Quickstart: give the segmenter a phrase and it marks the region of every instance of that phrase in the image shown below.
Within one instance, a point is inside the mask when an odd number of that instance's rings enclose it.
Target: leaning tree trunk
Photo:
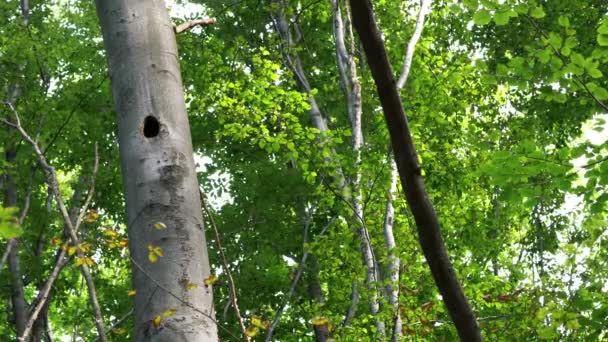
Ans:
[[[118,116],[118,137],[125,194],[131,257],[133,265],[133,283],[135,291],[135,341],[217,341],[217,328],[215,324],[211,288],[202,283],[210,274],[193,153],[179,67],[175,34],[163,0],[97,0],[96,5],[107,53],[115,105]]]
[[[392,70],[382,38],[374,17],[372,6],[369,0],[350,0],[353,18],[353,23],[360,37],[370,70],[375,83],[389,131],[394,156],[401,182],[406,198],[415,220],[418,229],[419,241],[436,284],[462,341],[482,341],[481,333],[472,309],[468,302],[448,255],[442,236],[438,218],[425,187],[417,154],[413,140],[393,75]]]

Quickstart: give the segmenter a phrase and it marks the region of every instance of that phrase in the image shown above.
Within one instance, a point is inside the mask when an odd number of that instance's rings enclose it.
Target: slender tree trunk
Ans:
[[[131,257],[133,262],[133,285],[136,290],[135,303],[135,341],[217,341],[217,327],[215,323],[211,288],[202,284],[204,279],[211,276],[204,233],[199,191],[193,158],[190,130],[185,105],[174,31],[163,0],[97,0],[96,4],[107,53],[115,105],[118,116],[118,135],[125,194]],[[149,260],[150,252],[158,257],[156,263]],[[155,325],[154,317],[162,315],[159,323]],[[162,314],[174,310],[173,316]],[[155,229],[155,224],[167,229]],[[199,285],[193,289],[191,284]]]
[[[333,27],[338,68],[347,104],[348,117],[351,124],[352,137],[351,146],[355,156],[356,173],[354,178],[351,182],[351,203],[355,220],[358,224],[358,230],[364,264],[366,268],[366,284],[370,297],[370,311],[373,316],[377,316],[380,310],[378,290],[378,274],[369,232],[365,223],[361,189],[360,191],[361,173],[359,167],[361,163],[361,149],[363,145],[362,120],[361,86],[357,76],[357,69],[354,57],[354,38],[351,30],[348,31],[351,44],[349,52],[346,41],[346,30],[343,20],[339,0],[331,0],[333,11]],[[384,322],[376,317],[375,323],[379,336],[385,336]],[[349,14],[347,17],[350,23]]]
[[[313,298],[316,303],[320,304],[324,303],[324,299],[319,278],[319,265],[314,255],[310,255],[308,259],[308,274],[309,272],[308,290],[309,296]],[[319,325],[313,327],[314,329],[316,341],[321,342],[328,341],[330,334],[328,325]]]
[[[393,204],[397,187],[398,175],[394,160],[390,160],[390,175],[391,179],[390,186],[387,196],[385,211],[385,218],[383,226],[385,242],[388,256],[387,265],[387,271],[390,282],[387,286],[388,299],[393,311],[393,318],[392,341],[398,341],[402,334],[402,320],[398,309],[399,291],[399,278],[400,260],[395,250],[396,244],[393,232],[394,222],[394,208]]]
[[[482,341],[481,334],[474,315],[456,275],[446,250],[442,237],[438,218],[434,208],[428,197],[423,180],[416,150],[387,55],[386,50],[373,14],[371,3],[367,0],[350,0],[353,13],[354,24],[363,45],[370,68],[379,96],[390,135],[396,163],[403,189],[417,225],[420,244],[445,304],[462,340],[467,341]]]
[[[20,261],[18,253],[19,247],[19,240],[15,240],[8,256],[8,267],[10,272],[11,282],[11,298],[12,308],[16,331],[18,337],[22,334],[25,328],[27,322],[28,306],[25,300]],[[5,175],[4,184],[4,207],[17,207],[18,201],[18,195],[13,175],[9,174]],[[16,151],[14,147],[10,146],[5,153],[5,159],[8,164],[12,163],[16,156]]]

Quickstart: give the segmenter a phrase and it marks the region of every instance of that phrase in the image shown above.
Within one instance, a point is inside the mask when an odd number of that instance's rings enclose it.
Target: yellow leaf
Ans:
[[[95,264],[96,263],[91,257],[87,257],[86,256],[85,261],[88,266],[91,266]]]
[[[91,247],[90,243],[81,243],[83,244],[78,245],[78,249],[85,253],[89,251]]]
[[[198,285],[194,283],[188,283],[186,286],[187,289],[189,290],[194,289],[198,287]]]
[[[118,236],[118,233],[115,231],[109,228],[105,228],[103,231],[103,234],[107,236],[112,238]]]
[[[122,239],[121,239],[118,244],[120,247],[124,247],[123,248],[128,246],[128,239],[126,238]]]
[[[158,261],[158,257],[155,253],[151,252],[150,252],[148,256],[148,260],[152,263],[156,263]]]
[[[270,324],[268,321],[264,320],[260,317],[253,315],[251,319],[252,325],[253,325],[260,328],[265,330],[269,328]]]
[[[311,323],[315,326],[321,326],[326,325],[330,322],[329,321],[326,317],[319,316],[312,318]]]
[[[65,251],[67,251],[69,247],[70,246],[66,243],[65,243],[61,245],[61,249]]]
[[[131,290],[129,291],[128,292],[128,296],[131,297],[135,296],[136,294],[136,290]]]
[[[161,247],[155,246],[149,244],[147,247],[149,251],[149,253],[148,258],[151,263],[153,263],[157,262],[159,257],[163,257],[164,256],[164,252]]]
[[[84,264],[85,262],[85,257],[76,257],[75,260],[76,258],[75,262],[75,266],[80,266]]]
[[[245,332],[246,336],[251,337],[255,337],[259,332],[259,328],[255,326],[251,326],[247,328]]]
[[[208,286],[211,285],[212,285],[217,282],[218,278],[218,277],[212,274],[208,277],[204,279],[204,284]]]
[[[94,222],[98,219],[99,215],[96,210],[90,208],[88,216],[85,218],[85,222],[89,223],[93,223]]]
[[[161,317],[162,316],[158,315],[153,318],[152,323],[155,328],[159,328],[160,326],[161,321]]]
[[[167,229],[167,227],[164,223],[160,222],[158,222],[153,225],[153,227],[157,230],[162,230]]]
[[[177,312],[176,311],[175,309],[169,309],[162,313],[163,318],[164,317],[168,317],[173,315]]]
[[[70,256],[74,255],[77,249],[76,246],[69,246],[68,249],[68,255]]]
[[[122,328],[115,328],[111,331],[115,334],[118,335],[123,335],[127,333],[127,330],[128,329],[120,327]]]

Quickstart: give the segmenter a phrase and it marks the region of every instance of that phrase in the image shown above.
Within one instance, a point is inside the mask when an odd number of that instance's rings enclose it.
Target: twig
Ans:
[[[183,23],[178,25],[174,25],[174,30],[176,34],[189,31],[190,30],[195,27],[200,26],[208,26],[213,24],[217,22],[215,18],[202,18],[204,19],[200,19],[189,21],[187,21]]]
[[[92,200],[95,188],[95,180],[97,175],[99,164],[98,144],[95,141],[94,150],[94,162],[91,179],[90,186],[88,191],[87,196],[80,210],[75,225],[76,232],[78,230],[81,224],[85,214]]]
[[[0,261],[0,272],[1,272],[8,257],[12,249],[17,242],[15,238],[11,238],[7,243],[5,251],[2,256],[2,258]]]
[[[222,266],[227,275],[230,292],[230,300],[235,311],[235,314],[241,330],[242,334],[246,341],[250,341],[250,339],[247,335],[245,326],[238,306],[237,301],[236,287],[232,275],[228,266],[227,260],[223,250],[219,233],[213,217],[207,205],[206,198],[202,190],[199,189],[200,194],[204,211],[210,222],[214,232],[216,240],[216,242],[220,255]]]

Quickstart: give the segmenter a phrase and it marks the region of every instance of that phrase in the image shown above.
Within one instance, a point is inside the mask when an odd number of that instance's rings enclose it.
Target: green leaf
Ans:
[[[557,49],[560,49],[562,45],[562,39],[560,35],[556,33],[552,32],[549,33],[549,38],[548,40],[551,45],[552,46]]]
[[[491,15],[490,14],[487,10],[480,10],[475,13],[473,17],[474,23],[477,25],[481,25],[481,26],[489,24],[492,19]]]
[[[493,19],[497,26],[501,26],[505,25],[509,22],[510,16],[509,17],[509,12],[505,11],[498,11],[500,12],[496,12],[494,17]]]
[[[598,28],[597,32],[601,34],[608,34],[608,20],[606,19],[604,19],[603,22]]]
[[[563,15],[562,15],[558,18],[558,22],[560,26],[564,27],[568,27],[570,26],[570,22],[568,17]]]
[[[603,76],[602,72],[598,69],[594,68],[590,69],[587,69],[587,73],[593,78],[601,78]]]
[[[18,237],[22,235],[23,231],[21,227],[15,223],[16,218],[15,216],[17,213],[18,209],[13,207],[4,207],[0,206],[0,237],[8,239]]]
[[[478,6],[478,1],[476,0],[464,0],[463,2],[464,4],[467,8],[475,10]]]
[[[539,19],[545,17],[546,14],[545,13],[542,6],[538,6],[531,10],[530,15],[534,18]]]
[[[608,46],[608,34],[598,34],[597,39],[598,44],[601,46]]]

